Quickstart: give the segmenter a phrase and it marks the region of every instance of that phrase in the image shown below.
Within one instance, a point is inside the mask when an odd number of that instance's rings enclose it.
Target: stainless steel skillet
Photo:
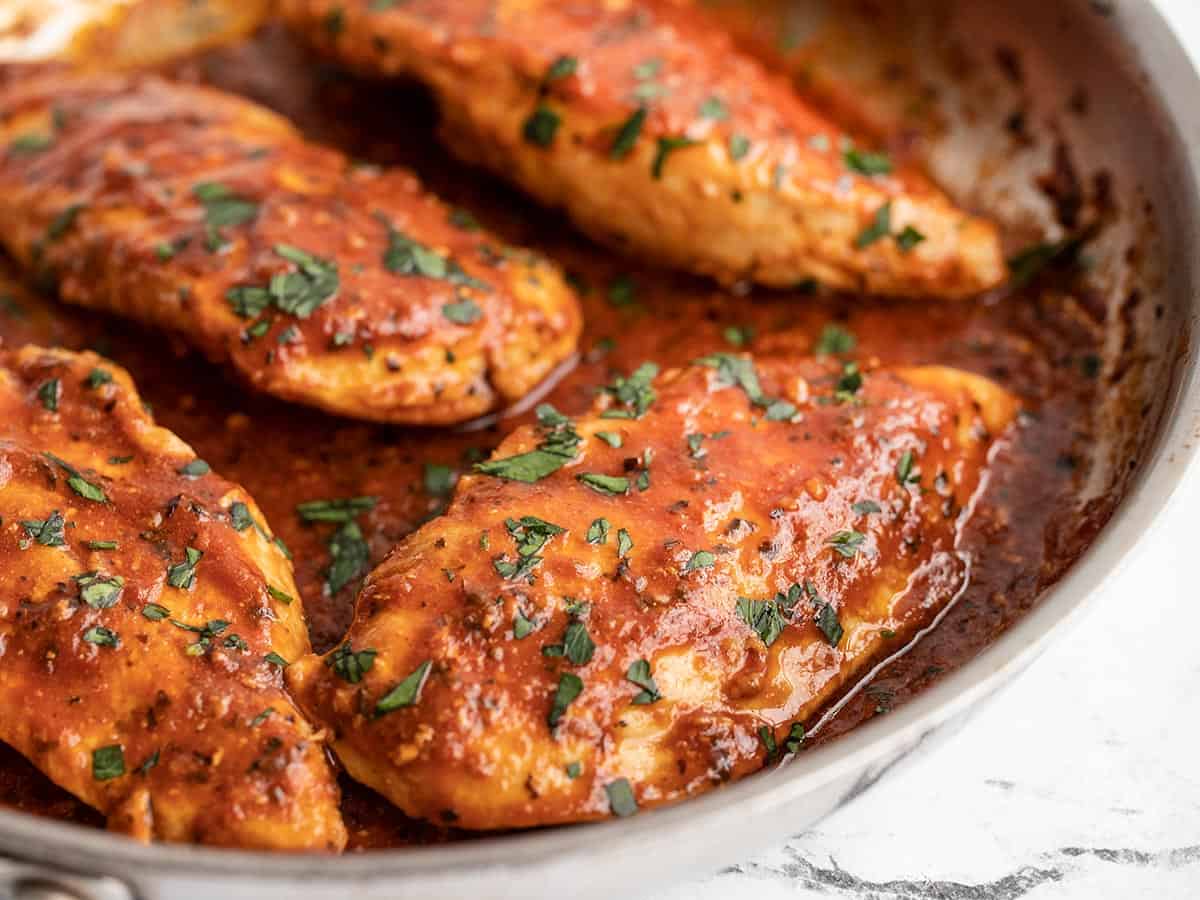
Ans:
[[[1030,116],[1031,128],[1063,129],[1083,169],[1110,172],[1122,221],[1094,248],[1096,271],[1110,283],[1110,350],[1129,370],[1099,411],[1107,438],[1093,491],[1124,494],[1114,516],[1087,553],[1035,608],[975,659],[899,709],[797,758],[793,763],[678,806],[616,822],[506,836],[453,845],[327,858],[277,856],[170,846],[141,846],[106,833],[0,811],[0,897],[155,898],[375,898],[635,896],[662,884],[705,874],[809,825],[873,784],[912,752],[923,751],[964,723],[969,713],[1026,667],[1098,595],[1107,579],[1149,535],[1182,480],[1200,476],[1195,443],[1200,435],[1200,387],[1189,343],[1200,307],[1200,77],[1161,15],[1145,0],[1010,0],[1002,6],[988,0],[959,0],[948,7],[943,26],[956,32],[967,49],[985,59],[999,46],[1018,47],[1030,92],[1047,114]],[[1027,181],[1020,162],[981,166],[987,126],[977,117],[934,149],[934,165],[943,180],[998,207],[1015,221],[1038,217],[1037,203],[1014,186]],[[1089,116],[1065,121],[1049,114],[1082,87],[1091,100]],[[1145,300],[1132,309],[1125,302],[1136,288]],[[1140,249],[1134,266],[1125,252],[1132,243]]]

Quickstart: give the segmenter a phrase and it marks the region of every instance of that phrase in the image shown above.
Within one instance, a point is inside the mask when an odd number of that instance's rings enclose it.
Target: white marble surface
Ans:
[[[654,900],[842,900],[1101,900],[1133,898],[1196,900],[1200,897],[1200,651],[1200,594],[1194,568],[1198,536],[1194,512],[1200,505],[1200,471],[1190,482],[1138,561],[1112,583],[1086,620],[953,738],[810,831],[706,881],[677,886]],[[1184,31],[1195,57],[1200,61],[1200,0],[1154,0]]]

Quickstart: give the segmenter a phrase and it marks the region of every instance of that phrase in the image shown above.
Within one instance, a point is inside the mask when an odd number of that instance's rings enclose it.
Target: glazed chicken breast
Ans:
[[[367,578],[346,640],[325,657],[307,656],[288,668],[287,679],[302,708],[329,728],[335,751],[351,775],[383,794],[408,814],[477,830],[546,825],[618,815],[686,797],[749,773],[798,746],[817,713],[889,653],[898,651],[952,602],[967,582],[971,560],[956,546],[994,451],[1016,416],[1015,397],[980,376],[942,367],[860,369],[820,358],[753,363],[747,356],[718,354],[658,377],[649,364],[609,386],[590,415],[572,421],[543,405],[539,425],[521,428],[461,482],[445,514],[410,536]]]
[[[554,266],[523,250],[507,248],[425,192],[410,172],[357,166],[335,151],[306,143],[285,120],[243,98],[150,77],[57,76],[16,81],[0,93],[0,241],[67,302],[102,309],[162,327],[182,337],[261,391],[351,417],[397,423],[457,423],[518,400],[572,353],[582,324],[577,300]]]
[[[578,2],[487,0],[283,0],[282,10],[294,28],[338,60],[368,74],[412,76],[430,85],[442,108],[446,137],[457,154],[512,179],[541,202],[564,209],[586,233],[657,261],[731,281],[746,279],[779,287],[813,278],[832,287],[885,294],[960,298],[997,286],[1007,275],[995,226],[960,209],[918,171],[862,146],[799,98],[785,80],[736,48],[729,37],[688,3],[677,0],[585,0]]]
[[[61,786],[108,817],[109,827],[141,839],[281,850],[340,850],[347,838],[338,807],[339,792],[320,735],[302,716],[283,689],[283,668],[310,651],[304,619],[285,549],[276,543],[256,503],[238,487],[218,477],[177,436],[153,424],[126,372],[96,355],[28,347],[0,351],[0,710],[0,736]]]

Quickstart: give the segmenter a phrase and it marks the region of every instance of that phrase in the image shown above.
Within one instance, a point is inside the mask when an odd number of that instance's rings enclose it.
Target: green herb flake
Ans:
[[[114,540],[87,540],[84,545],[89,549],[96,551],[109,551],[119,549],[119,542]]]
[[[776,600],[761,600],[739,597],[736,606],[736,613],[741,620],[756,633],[768,648],[775,642],[782,633],[786,625],[782,612]]]
[[[61,381],[58,379],[50,379],[39,386],[37,390],[37,395],[44,409],[51,412],[57,412],[59,407],[59,402],[61,395]]]
[[[296,505],[296,512],[305,523],[322,522],[330,522],[345,523],[353,521],[358,514],[372,510],[378,501],[376,496],[359,496],[357,497],[307,501]]]
[[[92,752],[92,773],[95,781],[106,781],[125,775],[125,765],[122,745],[110,745],[97,748]]]
[[[457,302],[442,305],[443,316],[448,320],[456,324],[465,326],[470,325],[480,320],[483,316],[483,310],[472,300],[468,298]]]
[[[836,324],[830,324],[825,326],[814,348],[814,352],[819,355],[841,355],[853,352],[857,345],[857,339],[853,333]]]
[[[266,587],[269,595],[275,600],[286,605],[290,605],[295,601],[292,596],[280,589],[268,584]]]
[[[161,621],[167,618],[171,615],[170,610],[165,606],[155,603],[148,603],[143,607],[142,612],[143,617],[151,621]]]
[[[740,161],[748,155],[751,148],[751,143],[749,139],[743,135],[734,133],[729,138],[728,145],[730,157],[735,162]]]
[[[598,493],[614,496],[624,495],[630,490],[629,478],[622,476],[612,476],[599,473],[582,473],[575,476],[577,480]]]
[[[558,470],[576,457],[581,439],[575,431],[570,419],[560,413],[548,404],[540,404],[536,411],[543,440],[535,450],[511,457],[491,460],[474,465],[476,472],[504,479],[528,483],[534,483]]]
[[[45,234],[45,242],[52,243],[58,241],[73,227],[79,214],[87,207],[83,204],[71,204],[57,214],[47,227]]]
[[[701,550],[693,553],[688,560],[683,569],[685,573],[712,567],[715,563],[715,556],[711,551]]]
[[[626,674],[626,679],[642,689],[638,694],[633,697],[631,702],[636,705],[646,705],[651,704],[661,699],[661,695],[653,679],[650,664],[646,659],[639,659],[629,665]]]
[[[565,766],[565,772],[568,778],[572,780],[576,779],[581,775],[583,770],[582,763],[578,761],[574,761]]]
[[[271,651],[264,656],[264,660],[270,664],[281,668],[285,668],[289,666],[289,662],[275,651]]]
[[[247,504],[241,501],[234,501],[230,507],[230,519],[231,525],[236,531],[241,532],[251,527],[256,525]]]
[[[518,640],[523,639],[536,630],[536,626],[534,622],[526,617],[520,610],[517,610],[513,622],[513,637]]]
[[[258,216],[258,204],[236,194],[227,186],[219,182],[201,182],[193,186],[192,193],[204,208],[206,224],[213,228],[242,225],[250,222]]]
[[[20,523],[29,538],[33,539],[37,544],[50,547],[60,547],[66,545],[65,533],[64,528],[66,521],[59,511],[55,510],[44,520],[25,520]]]
[[[93,368],[87,377],[85,383],[88,388],[92,389],[96,389],[113,381],[113,376],[108,371],[98,368]]]
[[[534,111],[525,121],[522,127],[522,136],[527,143],[543,148],[549,147],[553,142],[561,123],[561,117],[553,110],[543,105],[537,107]]]
[[[619,778],[605,785],[605,789],[611,810],[614,815],[620,818],[628,817],[634,815],[638,810],[635,796],[628,780],[624,778]]]
[[[634,547],[634,543],[632,538],[626,529],[621,528],[618,530],[617,543],[617,550],[618,558],[625,558]]]
[[[340,284],[337,267],[334,262],[317,257],[299,248],[281,243],[274,246],[274,253],[297,266],[295,270],[275,274],[270,280],[268,291],[274,304],[284,312],[305,319],[336,294]]]
[[[877,210],[871,223],[856,237],[854,245],[857,249],[864,249],[889,236],[891,232],[891,216],[892,204],[890,200]]]
[[[566,79],[576,73],[578,66],[578,60],[575,56],[560,55],[552,62],[544,75],[543,82],[549,84]]]
[[[565,632],[562,644],[563,653],[573,665],[582,666],[591,661],[595,650],[595,645],[588,633],[585,623],[577,619],[569,623]]]
[[[409,675],[377,701],[374,714],[378,717],[402,708],[413,706],[417,703],[431,666],[431,659],[422,663]]]
[[[656,180],[660,180],[666,163],[669,157],[676,151],[696,145],[696,140],[681,136],[667,136],[657,138],[656,151],[652,162],[651,171],[652,177]]]
[[[120,639],[116,633],[104,627],[96,626],[85,631],[81,638],[86,642],[105,647],[115,648],[119,647]]]
[[[817,626],[831,647],[836,647],[840,642],[844,632],[836,610],[830,602],[822,602],[818,607],[815,619]]]
[[[853,530],[844,530],[836,533],[826,542],[835,552],[844,558],[851,559],[857,555],[866,539],[866,535]]]
[[[621,448],[623,445],[623,438],[621,434],[617,432],[605,431],[598,431],[593,435],[598,439],[602,441],[612,448]]]
[[[78,587],[80,599],[90,607],[98,610],[110,608],[118,602],[125,580],[120,576],[112,576],[102,575],[97,572],[88,572],[74,577]]]
[[[895,236],[896,245],[902,253],[907,254],[919,244],[926,240],[925,235],[911,225],[905,227],[902,231]]]
[[[8,144],[8,152],[13,156],[32,155],[43,152],[53,146],[54,140],[52,135],[32,132],[18,136]]]
[[[331,536],[328,543],[331,561],[325,575],[325,584],[330,596],[335,595],[347,585],[364,573],[369,563],[370,552],[361,530],[357,523],[346,520]]]
[[[324,663],[337,675],[343,680],[351,684],[357,684],[372,667],[377,654],[376,650],[368,648],[357,651],[353,650],[350,643],[346,642],[336,649],[325,658]]]
[[[862,175],[871,176],[890,174],[893,170],[892,162],[886,154],[869,152],[851,148],[845,151],[844,156],[846,166],[852,171]]]
[[[895,477],[899,485],[906,486],[911,483],[919,483],[920,477],[919,473],[915,468],[915,458],[912,451],[905,451],[898,461],[895,470]]]
[[[711,96],[701,103],[698,112],[702,118],[713,120],[723,120],[728,118],[729,112],[725,104],[719,97]]]
[[[211,468],[207,462],[198,458],[190,461],[177,470],[179,474],[190,479],[196,479],[208,474],[211,472]]]
[[[547,719],[548,725],[552,730],[556,728],[570,705],[583,691],[583,682],[575,673],[565,672],[560,675],[558,684],[552,699],[551,706]]]
[[[593,521],[589,527],[586,537],[587,543],[595,545],[601,545],[606,544],[610,528],[610,524],[608,520],[604,518],[598,518]]]
[[[196,575],[196,567],[203,555],[202,551],[189,546],[185,548],[185,559],[169,567],[167,571],[167,583],[171,586],[183,590],[189,590],[194,586]]]
[[[643,128],[648,112],[646,106],[641,106],[620,126],[609,152],[610,159],[621,160],[627,157],[632,150]]]
[[[657,395],[652,385],[653,379],[659,374],[659,367],[651,362],[644,362],[628,377],[618,375],[610,385],[604,387],[602,391],[618,400],[621,408],[611,408],[601,412],[601,418],[612,419],[639,419],[646,413],[655,400]]]

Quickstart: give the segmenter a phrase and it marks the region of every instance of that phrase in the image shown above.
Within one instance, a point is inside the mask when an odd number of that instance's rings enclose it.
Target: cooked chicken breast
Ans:
[[[985,477],[990,452],[1015,418],[1016,399],[982,377],[939,367],[860,370],[820,360],[766,362],[756,371],[749,357],[719,354],[656,379],[646,366],[607,390],[592,414],[573,422],[543,406],[540,427],[521,428],[461,482],[447,512],[405,540],[366,581],[346,641],[329,655],[304,657],[286,675],[300,705],[331,730],[334,748],[350,774],[382,793],[407,813],[472,829],[510,828],[586,820],[677,800],[754,771],[798,744],[817,713],[890,651],[896,651],[949,605],[967,582],[970,560],[956,550],[958,535]]]
[[[173,434],[153,424],[127,374],[96,355],[28,347],[0,352],[0,704],[0,739],[24,754],[51,779],[107,816],[110,827],[142,839],[283,850],[339,850],[347,839],[338,808],[339,792],[318,732],[300,715],[283,688],[282,668],[310,650],[290,563],[251,497],[217,476]]]
[[[784,78],[773,76],[688,3],[675,0],[587,0],[567,4],[550,0],[428,0],[282,0],[285,17],[315,44],[355,69],[383,75],[408,74],[429,83],[441,104],[447,136],[457,153],[509,177],[542,202],[565,209],[584,231],[653,259],[729,281],[745,279],[782,287],[812,278],[834,287],[895,295],[963,297],[997,286],[1007,273],[994,226],[961,210],[918,172],[862,147],[796,96]]]
[[[0,90],[0,240],[26,266],[56,284],[63,300],[125,315],[175,332],[264,392],[345,415],[386,422],[449,423],[466,420],[522,397],[573,351],[582,322],[576,299],[556,268],[525,251],[505,248],[426,194],[411,173],[355,166],[337,152],[305,143],[286,121],[248,101],[214,91],[146,77],[63,77],[26,80]]]

